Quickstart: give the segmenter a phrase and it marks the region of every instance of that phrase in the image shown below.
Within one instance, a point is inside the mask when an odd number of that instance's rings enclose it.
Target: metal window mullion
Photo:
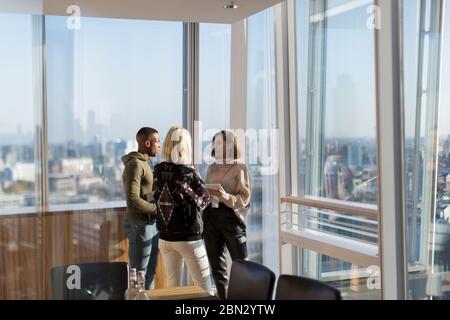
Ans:
[[[286,160],[289,161],[290,174],[286,178],[286,183],[289,187],[289,194],[293,196],[299,196],[299,165],[300,167],[299,146],[300,137],[298,129],[299,116],[298,81],[297,40],[297,35],[296,28],[297,24],[296,9],[296,0],[289,0],[286,4],[286,11],[285,19],[287,19],[287,41],[288,59],[287,57],[288,74],[286,78],[289,95],[289,102],[287,115],[289,120],[288,132],[289,142],[289,157],[286,153]],[[295,247],[291,249],[293,259],[292,266],[293,270],[296,270],[296,274],[301,274],[302,258],[301,249]],[[292,213],[290,216],[290,223],[292,223]],[[300,216],[297,213],[297,224]],[[299,209],[295,206],[294,210]]]
[[[193,146],[193,160],[195,160],[199,149],[200,148],[198,138],[198,132],[195,132],[195,124],[199,119],[199,23],[184,22],[183,25],[183,127],[187,129],[191,134]]]
[[[310,22],[309,38],[308,71],[308,94],[307,117],[307,144],[306,148],[307,152],[307,167],[306,172],[308,172],[310,177],[306,182],[306,186],[305,194],[312,195],[317,195],[316,190],[321,180],[322,147],[324,139],[324,122],[325,100],[326,58],[327,36],[327,19],[325,16],[328,0],[310,0],[310,17],[319,14],[324,14],[324,18],[316,22]]]
[[[381,290],[383,299],[405,299],[407,290],[407,263],[405,237],[406,224],[405,217],[404,176],[403,172],[404,154],[403,80],[402,73],[403,61],[402,42],[402,1],[382,0],[375,0],[375,5],[380,9],[382,20],[381,28],[375,30],[376,84],[378,167],[379,176],[378,185],[379,194],[378,199],[378,205],[380,213],[379,234],[379,246],[381,261]]]
[[[430,225],[436,227],[436,203],[437,189],[439,130],[440,86],[442,71],[443,29],[445,0],[436,0],[430,2],[430,29],[428,33],[429,38],[429,44],[427,84],[427,90],[425,131],[426,139],[424,157],[424,162],[423,207],[425,210],[422,214],[422,229],[422,249],[425,253],[426,263],[430,262],[431,268],[431,273],[434,273],[434,256],[435,232],[430,232]],[[429,253],[429,244],[431,244],[431,256]]]
[[[35,170],[36,168],[35,181],[36,207],[37,211],[36,223],[37,245],[40,251],[40,260],[37,267],[38,277],[40,280],[40,288],[38,292],[39,299],[43,299],[45,295],[43,288],[45,288],[44,278],[43,274],[44,270],[44,252],[43,243],[45,243],[45,232],[43,222],[43,213],[47,211],[49,194],[48,181],[48,128],[47,111],[46,80],[45,29],[45,16],[41,15],[34,15],[31,17],[32,25],[32,35],[33,65],[33,101],[34,105],[35,141]]]
[[[416,238],[420,203],[420,214],[421,218],[419,262],[423,265],[432,264],[433,259],[428,249],[433,240],[430,236],[430,220],[434,220],[435,214],[435,202],[437,187],[436,178],[438,137],[437,139],[438,125],[440,81],[441,71],[444,2],[421,0],[419,10],[420,17],[419,24],[418,66],[415,137],[414,149],[413,184],[413,201],[411,235],[409,257],[409,262],[416,262]],[[424,129],[425,141],[421,142],[421,130]],[[430,23],[429,30],[426,29],[427,15]],[[425,119],[425,128],[421,128],[423,115]],[[425,47],[425,38],[429,39],[429,46]],[[428,66],[428,73],[424,73],[424,65]],[[423,172],[419,171],[422,166]],[[421,178],[422,187],[419,182]],[[424,61],[427,55],[428,60]]]
[[[289,89],[293,85],[289,83],[289,72],[292,72],[292,64],[289,60],[288,51],[286,8],[286,4],[282,3],[274,7],[275,36],[274,40],[275,44],[275,59],[276,93],[277,117],[279,135],[279,172],[278,176],[279,194],[281,196],[291,193],[291,182],[290,178],[291,167],[295,164],[290,162],[292,158],[291,139],[291,121],[289,105]],[[287,247],[283,247],[284,243],[281,237],[282,215],[284,205],[279,200],[279,223],[278,227],[279,237],[279,267],[280,273],[295,273],[298,268],[296,250],[292,244]]]
[[[412,239],[414,239],[416,233],[419,204],[419,173],[421,152],[420,139],[421,124],[422,104],[422,98],[424,93],[423,86],[423,66],[424,54],[423,50],[424,46],[425,28],[426,0],[421,0],[419,8],[419,29],[418,52],[418,63],[417,86],[417,92],[416,111],[414,145],[413,176],[412,177],[412,208],[411,227]],[[414,264],[415,260],[416,246],[415,241],[410,242],[410,248],[409,261]],[[420,252],[421,256],[422,252]]]
[[[325,13],[328,6],[328,0],[310,0],[310,6],[309,19],[317,14],[325,16],[316,22],[309,22],[308,67],[308,88],[306,146],[307,157],[305,194],[309,195],[318,196],[319,185],[322,180],[322,154],[324,139],[324,131],[326,79],[327,27],[327,19]],[[311,252],[305,255],[305,261],[310,271],[309,277],[319,278],[321,266],[320,257],[317,253]]]
[[[197,140],[198,133],[194,131],[196,128],[195,124],[199,116],[198,92],[199,76],[199,23],[184,22],[183,25],[183,104],[183,118],[182,116],[183,127],[189,131],[191,135],[193,148],[192,153],[192,161],[198,171],[199,167],[196,160],[199,144]],[[188,274],[186,266],[183,269],[182,281],[185,286],[191,283],[191,279]]]
[[[46,88],[45,52],[45,17],[37,15],[32,16],[33,54],[34,101],[35,135],[35,151],[36,177],[36,204],[40,212],[45,211],[48,205],[48,135]]]
[[[264,16],[264,64],[265,73],[264,82],[264,101],[265,109],[263,115],[263,124],[261,128],[268,130],[267,141],[271,162],[269,164],[274,165],[273,158],[279,156],[278,148],[279,144],[270,133],[277,128],[277,117],[275,85],[273,79],[272,68],[275,62],[273,53],[274,47],[274,33],[275,29],[274,20],[274,13],[273,9],[265,9]],[[278,257],[280,252],[278,245],[274,240],[278,240],[279,208],[277,205],[279,199],[278,176],[278,172],[274,173],[262,176],[262,191],[263,199],[262,204],[263,212],[262,216],[263,258],[263,263],[279,275],[280,271],[279,261]]]
[[[289,93],[289,120],[290,155],[290,159],[291,163],[290,168],[290,176],[286,178],[289,179],[290,190],[289,194],[293,196],[299,196],[298,191],[299,187],[298,182],[298,174],[299,176],[298,167],[299,161],[298,152],[299,152],[298,148],[299,142],[298,123],[298,85],[297,50],[296,16],[296,0],[289,0],[287,3],[287,25],[288,57],[288,73],[287,82]]]

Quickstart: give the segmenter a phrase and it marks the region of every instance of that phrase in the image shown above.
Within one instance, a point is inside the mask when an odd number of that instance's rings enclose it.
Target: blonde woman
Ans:
[[[251,192],[249,171],[246,165],[238,161],[239,156],[237,139],[231,132],[221,131],[214,136],[212,143],[212,155],[216,162],[209,166],[207,172],[206,183],[213,185],[220,185],[219,189],[209,189],[212,201],[211,205],[204,211],[204,239],[211,268],[218,294],[221,299],[226,299],[226,292],[228,283],[227,266],[225,251],[227,247],[232,260],[247,258],[246,231],[246,216],[249,208]]]
[[[211,293],[210,269],[204,243],[202,239],[203,226],[201,215],[209,200],[209,195],[200,176],[190,164],[192,156],[191,139],[189,132],[182,128],[175,126],[169,130],[164,142],[162,153],[163,162],[154,167],[154,197],[157,207],[157,227],[160,233],[159,248],[164,262],[166,275],[169,287],[181,286],[182,265],[184,259],[191,277],[201,288]]]

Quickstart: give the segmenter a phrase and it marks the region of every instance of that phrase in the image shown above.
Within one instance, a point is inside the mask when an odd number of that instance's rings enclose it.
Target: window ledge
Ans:
[[[32,207],[10,208],[0,208],[0,218],[5,218],[13,216],[35,216],[41,212],[43,212],[43,216],[70,213],[87,213],[104,212],[105,210],[112,211],[118,211],[122,212],[126,210],[126,201],[111,201],[113,202],[97,203],[67,204],[49,206],[46,210],[39,207]]]
[[[19,207],[15,208],[0,208],[0,217],[17,216],[17,215],[24,216],[30,215],[33,216],[39,212],[37,211],[39,211],[37,207]]]
[[[46,212],[46,214],[54,214],[72,212],[83,212],[102,211],[106,209],[117,209],[121,211],[126,210],[126,205],[125,201],[111,201],[113,202],[97,203],[91,203],[73,204],[51,205]]]

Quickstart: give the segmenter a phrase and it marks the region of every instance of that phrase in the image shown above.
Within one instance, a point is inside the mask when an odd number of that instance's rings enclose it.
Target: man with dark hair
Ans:
[[[130,267],[142,271],[146,272],[146,289],[149,289],[153,280],[157,265],[159,233],[156,228],[156,205],[148,201],[152,198],[153,190],[153,166],[149,157],[156,157],[160,152],[160,140],[158,131],[152,128],[144,127],[139,130],[136,136],[138,146],[138,150],[121,157],[125,167],[122,176],[126,198],[127,210],[125,220],[125,228],[129,243],[129,253]]]

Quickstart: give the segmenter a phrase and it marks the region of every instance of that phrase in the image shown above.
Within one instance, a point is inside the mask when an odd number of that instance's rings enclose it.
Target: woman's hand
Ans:
[[[211,196],[216,196],[214,197],[220,198],[226,194],[225,190],[222,187],[218,190],[212,189],[208,189],[208,191]]]

